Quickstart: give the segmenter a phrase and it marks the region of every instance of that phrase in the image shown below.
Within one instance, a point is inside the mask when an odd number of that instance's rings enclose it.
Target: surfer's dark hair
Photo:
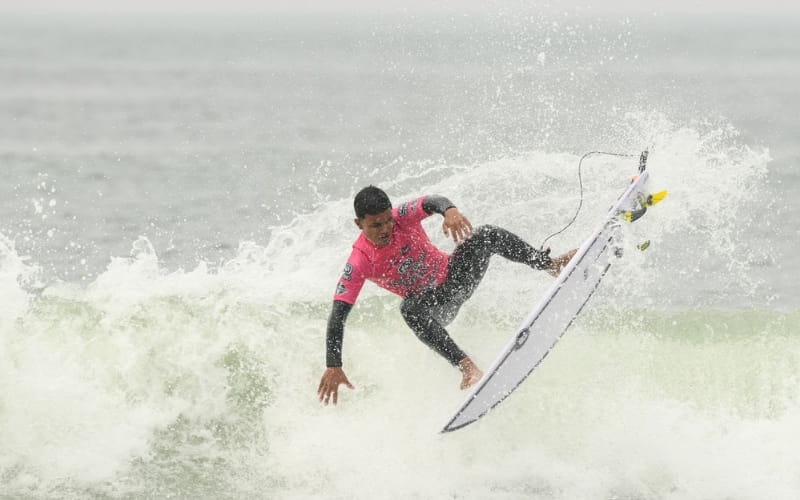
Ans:
[[[357,193],[353,203],[353,207],[356,212],[356,217],[362,219],[368,215],[377,215],[393,207],[388,195],[383,190],[372,185],[369,185]]]
[[[390,199],[384,191],[372,185],[370,185],[360,190],[356,195],[354,201],[354,206],[356,217],[362,219],[367,215],[377,215],[392,207]]]

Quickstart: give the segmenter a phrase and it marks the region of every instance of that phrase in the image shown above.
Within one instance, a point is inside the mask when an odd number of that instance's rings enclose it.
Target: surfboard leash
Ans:
[[[643,165],[646,161],[647,156],[646,153],[636,154],[599,151],[591,151],[584,154],[579,160],[577,169],[579,188],[579,203],[573,216],[569,222],[562,228],[546,237],[542,242],[540,246],[540,251],[544,251],[545,243],[550,239],[564,232],[576,221],[582,207],[584,195],[583,193],[582,172],[582,164],[585,159],[591,156],[600,155],[629,158],[639,156],[640,158],[640,172],[644,169]]]

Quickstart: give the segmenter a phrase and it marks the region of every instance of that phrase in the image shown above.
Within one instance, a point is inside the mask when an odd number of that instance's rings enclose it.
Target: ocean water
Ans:
[[[800,312],[798,308],[800,115],[800,18],[775,15],[597,15],[573,11],[544,13],[518,8],[464,14],[407,12],[379,15],[2,15],[0,21],[0,499],[280,498],[793,499],[800,496]],[[626,251],[561,343],[515,394],[480,422],[452,434],[437,433],[460,401],[459,374],[416,341],[398,314],[398,299],[368,285],[347,323],[344,363],[355,390],[343,390],[338,407],[321,407],[315,391],[324,367],[324,337],[332,290],[357,231],[352,222],[351,195],[366,183],[381,185],[397,202],[429,192],[448,195],[475,224],[498,223],[537,244],[568,223],[580,201],[577,162],[588,151],[623,153],[630,157],[595,155],[582,163],[583,206],[574,224],[547,243],[556,253],[579,245],[624,188],[647,148],[653,190],[669,189],[668,198],[625,231]],[[551,282],[549,277],[497,259],[479,290],[450,329],[456,341],[486,367]],[[436,243],[450,250],[434,216],[425,223]],[[652,242],[645,253],[634,249],[644,239]]]

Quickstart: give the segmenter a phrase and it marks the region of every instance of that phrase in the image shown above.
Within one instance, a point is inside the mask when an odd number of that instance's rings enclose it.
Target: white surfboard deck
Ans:
[[[602,224],[582,245],[538,304],[524,320],[508,344],[501,352],[491,367],[486,370],[481,380],[473,386],[465,400],[440,432],[454,431],[478,420],[501,402],[518,387],[549,353],[581,311],[610,267],[615,229],[621,222],[619,213],[636,208],[638,195],[642,193],[649,176],[648,171],[643,171],[628,187],[609,211]],[[642,170],[647,157],[645,153],[642,160]]]

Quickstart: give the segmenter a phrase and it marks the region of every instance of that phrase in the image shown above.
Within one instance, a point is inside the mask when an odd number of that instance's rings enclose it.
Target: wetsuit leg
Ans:
[[[448,275],[444,283],[435,289],[413,296],[406,297],[401,306],[401,312],[406,322],[421,341],[455,365],[467,355],[455,343],[444,328],[456,315],[461,306],[473,293],[482,279],[488,267],[491,256],[497,254],[515,262],[523,263],[539,270],[549,264],[550,260],[546,252],[539,251],[514,234],[498,227],[488,225],[477,228],[469,239],[459,245],[453,253],[448,264]]]
[[[401,313],[407,324],[423,343],[446,359],[453,365],[457,365],[466,355],[454,342],[440,321],[435,315],[436,311],[443,305],[446,298],[441,287],[417,295],[406,297],[401,304]]]
[[[480,282],[483,278],[488,267],[491,256],[497,254],[509,260],[527,265],[535,269],[542,269],[548,266],[551,262],[547,252],[539,251],[513,233],[499,227],[488,225],[477,227],[472,236],[458,246],[452,254],[448,264],[448,275],[445,282],[440,286],[453,290],[449,293],[462,304],[472,295]]]

